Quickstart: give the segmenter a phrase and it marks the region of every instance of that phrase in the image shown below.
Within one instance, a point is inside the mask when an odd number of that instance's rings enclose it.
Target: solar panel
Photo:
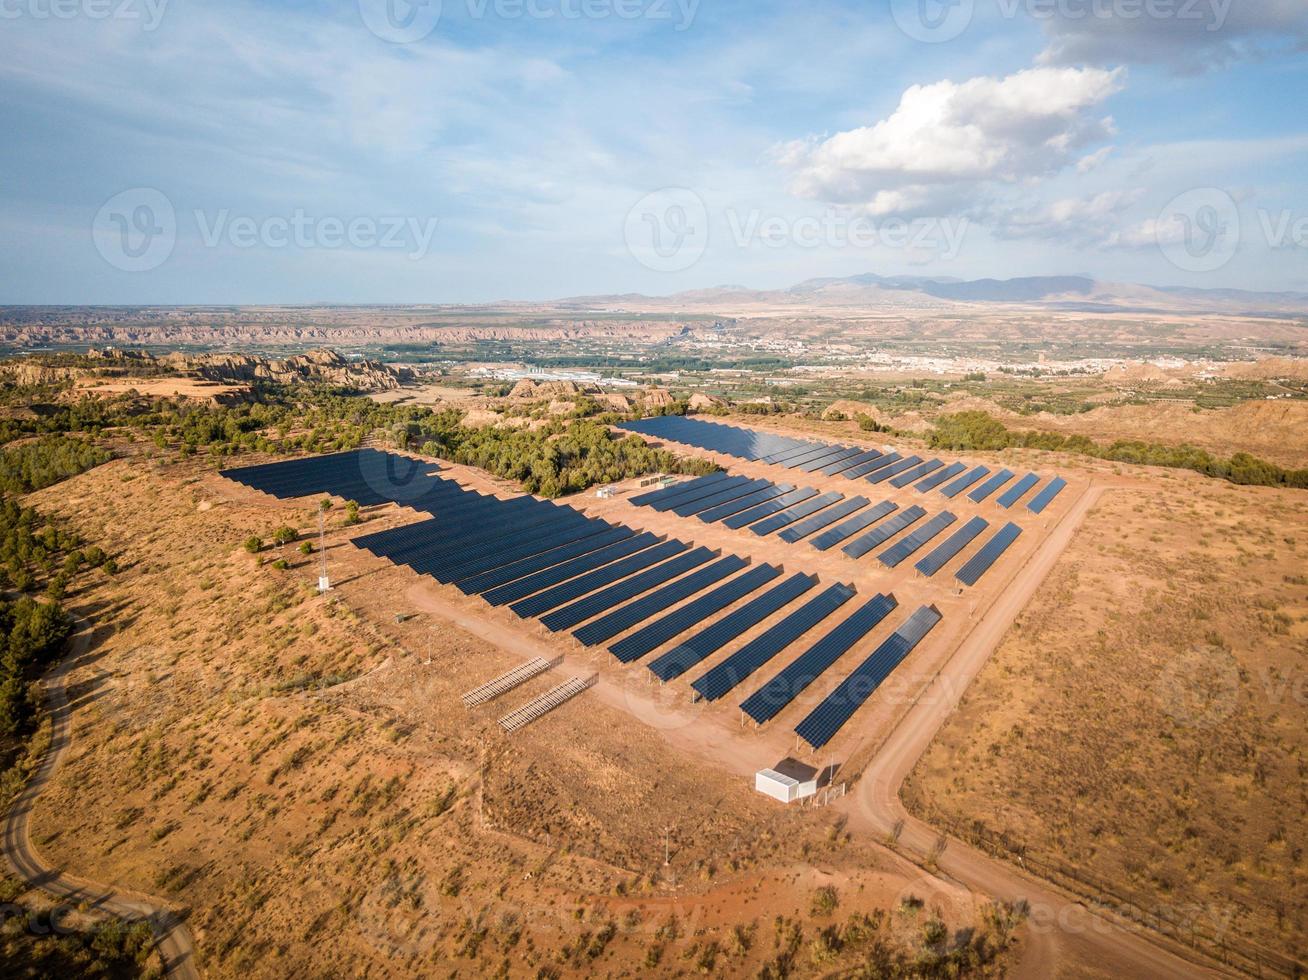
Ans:
[[[573,635],[587,647],[603,642],[736,572],[748,565],[748,560],[735,555],[729,555],[642,598],[607,614],[575,630]]]
[[[1037,514],[1041,513],[1066,485],[1066,481],[1059,477],[1055,477],[1028,505],[1029,510]]]
[[[841,550],[851,558],[859,558],[920,519],[927,513],[923,508],[914,505],[899,513],[877,528],[845,545]]]
[[[715,506],[766,488],[771,485],[771,480],[755,479],[691,501],[674,505],[670,511],[680,517],[688,517]]]
[[[714,701],[721,698],[763,666],[784,649],[820,623],[857,593],[851,585],[837,584],[830,587],[770,628],[691,683],[691,687],[705,700]]]
[[[775,514],[751,526],[750,530],[757,535],[764,536],[789,525],[843,498],[843,494],[836,492],[830,492],[806,500],[788,509]]]
[[[727,479],[729,475],[726,471],[720,470],[714,473],[687,481],[678,482],[672,485],[632,497],[629,502],[635,505],[641,506],[650,505],[677,495],[693,487],[707,485]]]
[[[941,489],[942,495],[951,499],[975,483],[991,471],[985,466],[978,466]]]
[[[732,476],[723,481],[716,482],[709,484],[699,484],[689,488],[683,493],[671,498],[666,498],[649,505],[656,511],[665,512],[673,508],[726,490],[749,482],[749,478],[742,476]]]
[[[932,606],[922,606],[902,626],[893,633],[822,702],[795,727],[794,731],[815,750],[827,744],[856,711],[941,619],[941,613]]]
[[[870,450],[862,446],[855,454],[829,464],[820,471],[825,475],[832,476],[844,473],[848,470],[877,458],[882,454],[877,450]]]
[[[770,680],[740,703],[740,708],[759,725],[771,720],[816,679],[873,629],[898,606],[894,595],[877,595],[870,599],[838,626],[784,668]]]
[[[782,464],[787,468],[797,468],[810,461],[829,455],[835,447],[828,444],[813,444],[811,448],[806,452],[788,457]]]
[[[956,516],[947,511],[942,511],[925,524],[920,527],[878,556],[878,560],[888,567],[894,568],[956,521]]]
[[[482,558],[461,568],[447,580],[460,584],[465,580],[543,553],[548,553],[575,542],[597,537],[612,529],[606,521],[594,520],[578,525],[571,524],[551,535],[504,550],[495,555]]]
[[[686,550],[688,546],[679,540],[666,541],[519,601],[511,604],[509,608],[521,617],[537,616],[601,587],[665,560]]]
[[[955,462],[946,467],[931,474],[916,485],[915,489],[920,492],[927,492],[931,490],[965,470],[965,465],[961,462]]]
[[[867,498],[858,496],[837,503],[821,511],[782,530],[778,537],[788,542],[796,542],[865,506],[868,502]]]
[[[820,551],[826,550],[898,509],[898,505],[888,501],[883,501],[872,508],[857,514],[848,520],[816,536],[809,542],[811,546]]]
[[[1011,471],[1005,468],[987,479],[968,494],[969,499],[978,503],[983,501],[1015,475]]]
[[[759,461],[770,464],[784,465],[791,460],[810,454],[820,447],[816,443],[805,441],[779,452],[764,457]]]
[[[505,542],[519,542],[523,545],[534,544],[551,536],[558,524],[545,524],[531,529],[514,531],[504,528],[500,537],[493,536],[442,548],[423,557],[411,558],[409,564],[417,572],[430,575],[442,582],[456,581],[465,575],[488,567],[498,567],[498,556],[510,551],[512,560],[523,555],[518,548],[510,549]]]
[[[854,479],[865,476],[880,469],[892,465],[903,458],[898,452],[891,452],[848,471],[844,474],[847,478]]]
[[[609,650],[623,663],[630,663],[678,635],[702,623],[708,618],[776,578],[783,571],[775,566],[764,564],[753,568],[701,597],[695,599],[669,614],[610,646]]]
[[[648,668],[662,681],[672,680],[714,653],[726,644],[813,587],[817,581],[816,576],[796,574],[707,628],[697,633],[651,663]]]
[[[943,466],[943,461],[935,458],[896,475],[890,482],[891,486],[901,488],[925,476],[929,473]]]
[[[929,577],[934,574],[988,527],[988,522],[980,517],[973,517],[963,527],[956,531],[944,542],[916,563],[915,567],[917,571]]]
[[[792,505],[809,499],[817,495],[817,490],[810,488],[797,488],[778,497],[727,518],[722,522],[727,528],[738,529],[770,515],[780,512]]]
[[[509,603],[652,546],[662,538],[656,534],[645,532],[521,578],[505,585],[499,586],[483,594],[482,598],[490,604],[496,606]]]
[[[997,503],[1004,508],[1010,508],[1039,481],[1039,477],[1034,473],[1029,473],[997,498]]]
[[[878,484],[914,467],[921,462],[921,457],[914,455],[895,462],[891,465],[880,468],[865,478],[867,483]]]
[[[600,550],[602,548],[633,536],[635,532],[627,527],[610,527],[595,536],[581,539],[564,546],[525,558],[462,580],[458,584],[458,588],[467,594],[477,594],[524,577],[535,572],[561,564],[569,559]]]
[[[860,449],[844,446],[831,446],[826,454],[806,461],[795,468],[805,472],[814,472],[830,464],[835,463],[858,453]]]
[[[1021,534],[1021,528],[1010,522],[1001,529],[973,556],[955,574],[956,579],[970,586],[975,584],[1016,539]]]
[[[586,620],[592,618],[671,580],[717,557],[719,553],[705,547],[699,547],[622,580],[606,588],[579,599],[542,617],[541,622],[552,632],[569,629]]]
[[[712,523],[748,509],[758,504],[773,499],[791,491],[794,487],[788,484],[773,485],[700,512],[695,516],[704,523]]]

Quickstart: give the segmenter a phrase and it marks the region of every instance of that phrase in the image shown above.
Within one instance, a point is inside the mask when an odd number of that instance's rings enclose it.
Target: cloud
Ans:
[[[954,209],[989,184],[1018,182],[1050,175],[1075,162],[1083,148],[1110,137],[1115,132],[1111,117],[1097,117],[1092,111],[1121,88],[1124,76],[1120,69],[1031,68],[1002,78],[983,76],[960,83],[944,81],[907,88],[893,114],[875,124],[843,132],[819,142],[794,142],[780,148],[779,161],[794,172],[792,190],[799,196],[859,207],[876,216],[935,214]]]
[[[995,237],[1006,239],[1040,239],[1086,247],[1115,247],[1121,244],[1120,222],[1123,212],[1139,201],[1143,194],[1141,188],[1127,191],[1111,190],[1086,198],[1062,198],[1049,203],[1026,208],[1002,210],[990,214],[988,223]]]
[[[1118,0],[1112,4],[1099,0],[1061,0],[1057,3],[1032,4],[1032,16],[1043,24],[1049,43],[1037,61],[1046,65],[1123,64],[1162,64],[1182,73],[1193,74],[1261,57],[1280,49],[1303,50],[1308,46],[1308,6],[1301,0]]]

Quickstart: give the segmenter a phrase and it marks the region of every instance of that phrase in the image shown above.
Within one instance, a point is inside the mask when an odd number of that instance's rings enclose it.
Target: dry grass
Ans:
[[[1308,893],[1304,849],[1308,826],[1308,579],[1304,577],[1308,498],[1300,492],[1232,487],[1188,475],[1163,476],[1151,487],[1107,494],[908,781],[906,797],[918,814],[962,827],[976,821],[1026,847],[1028,855],[1064,862],[1134,897],[1147,910],[1191,919],[1211,931],[1229,930],[1287,954],[1308,947]]]
[[[200,467],[120,460],[33,496],[34,502],[103,542],[123,567],[118,577],[99,576],[69,604],[100,627],[88,655],[73,669],[74,737],[66,762],[33,815],[36,844],[52,862],[77,874],[160,895],[187,909],[205,973],[219,977],[593,974],[694,971],[752,975],[779,954],[772,942],[749,941],[751,922],[802,921],[799,976],[857,948],[814,939],[818,929],[891,907],[906,881],[904,866],[873,845],[833,831],[830,811],[784,809],[754,795],[746,783],[686,760],[660,734],[595,698],[580,698],[509,741],[499,733],[494,708],[469,714],[457,695],[515,662],[514,655],[424,614],[394,621],[413,577],[343,543],[348,532],[333,527],[327,540],[338,588],[327,600],[315,594],[316,559],[286,548],[290,569],[282,572],[246,553],[241,542],[285,523],[311,528],[314,502],[280,504],[228,485]],[[830,922],[808,923],[812,890],[830,883],[840,888],[839,914]],[[877,933],[891,949],[913,952],[924,939],[915,928]],[[952,930],[985,925],[976,903],[946,912]],[[366,515],[375,527],[402,516],[391,507]],[[663,865],[663,828],[671,827],[672,864]]]

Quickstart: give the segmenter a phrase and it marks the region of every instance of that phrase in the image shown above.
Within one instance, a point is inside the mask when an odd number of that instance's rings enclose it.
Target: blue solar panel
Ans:
[[[872,450],[862,447],[853,455],[829,464],[820,471],[825,475],[832,476],[846,473],[849,470],[878,458],[881,454],[879,450]]]
[[[519,599],[650,547],[660,540],[660,536],[647,532],[623,540],[534,573],[507,584],[495,588],[483,594],[483,599],[492,605],[503,605]]]
[[[968,494],[969,499],[978,503],[983,501],[1014,476],[1013,472],[1005,468],[987,479]]]
[[[593,520],[577,525],[571,524],[549,536],[503,550],[498,553],[461,568],[449,580],[457,583],[462,589],[462,582],[468,579],[543,553],[549,553],[574,542],[597,537],[613,529],[605,521]]]
[[[603,642],[719,581],[747,566],[749,560],[733,555],[729,555],[642,598],[613,611],[574,631],[574,636],[587,647]]]
[[[878,560],[888,567],[895,567],[955,522],[956,516],[947,511],[943,511],[878,556]]]
[[[820,551],[824,551],[874,523],[898,509],[898,505],[888,501],[883,501],[874,507],[857,514],[842,523],[819,534],[809,542],[811,546]]]
[[[771,720],[818,677],[881,622],[898,604],[893,596],[877,595],[865,603],[849,617],[788,665],[740,704],[740,708],[758,724]]]
[[[675,504],[670,511],[680,517],[687,517],[769,487],[772,482],[762,479],[755,479],[691,501]]]
[[[988,527],[988,522],[980,517],[974,517],[931,552],[916,563],[915,567],[917,571],[929,577],[934,574]]]
[[[899,513],[867,534],[855,539],[842,548],[843,552],[853,558],[859,558],[920,519],[927,513],[924,509],[915,505]]]
[[[740,486],[749,482],[749,478],[742,476],[732,476],[725,480],[707,484],[699,483],[675,497],[663,499],[650,505],[653,510],[664,512],[671,510],[675,507],[717,494],[736,486]]]
[[[1037,514],[1041,513],[1067,484],[1061,477],[1055,477],[1028,505],[1029,510]]]
[[[748,509],[756,505],[776,498],[793,490],[794,486],[787,484],[773,485],[700,512],[695,516],[704,523],[712,523]]]
[[[669,540],[647,549],[511,604],[509,608],[521,617],[537,616],[601,587],[665,560],[687,550],[687,545],[677,540]]]
[[[921,462],[921,457],[914,455],[897,461],[874,472],[865,478],[868,483],[879,484],[902,472],[909,470]]]
[[[815,472],[833,463],[837,463],[860,452],[857,447],[837,446],[832,446],[827,453],[813,459],[805,461],[796,468],[804,472]]]
[[[796,640],[815,627],[857,593],[851,585],[836,584],[830,587],[770,628],[694,681],[691,686],[701,698],[711,701],[720,699]]]
[[[704,564],[717,556],[718,552],[705,547],[699,547],[663,562],[551,612],[541,618],[542,624],[552,632],[569,629],[586,620],[592,618]]]
[[[829,444],[814,444],[809,450],[803,453],[789,456],[781,465],[792,469],[797,468],[808,462],[829,456],[837,448]]]
[[[903,458],[898,452],[891,452],[846,472],[845,476],[852,479],[865,477],[869,474],[874,474],[879,470],[897,463]]]
[[[766,517],[780,512],[792,505],[809,499],[817,495],[817,489],[804,487],[796,489],[744,511],[726,518],[722,522],[727,528],[738,529]]]
[[[751,526],[750,530],[760,536],[764,536],[789,525],[843,498],[843,494],[836,492],[830,492],[806,500],[784,511],[775,514]]]
[[[782,530],[778,536],[783,540],[793,543],[823,528],[863,507],[868,503],[868,498],[857,496],[835,504]]]
[[[753,592],[782,574],[781,569],[766,564],[753,568],[710,592],[687,603],[680,608],[610,646],[609,650],[624,664],[638,659],[674,637],[702,623],[709,617]]]
[[[669,499],[696,487],[707,485],[727,479],[729,475],[726,471],[721,470],[714,473],[687,481],[679,482],[667,487],[641,494],[631,498],[629,502],[635,505],[642,506],[651,505]]]
[[[978,466],[941,489],[942,495],[951,499],[975,483],[991,471],[985,466]]]
[[[969,586],[973,585],[985,574],[998,558],[1002,555],[1021,533],[1021,528],[1015,524],[1009,523],[1001,529],[970,559],[959,569],[955,576],[958,580]]]
[[[816,576],[796,574],[705,629],[695,634],[652,662],[648,667],[659,679],[666,682],[679,676],[761,621],[813,587],[817,581]]]
[[[870,451],[866,456],[854,465],[843,471],[840,475],[845,478],[852,480],[861,478],[874,470],[881,465],[889,465],[882,462],[886,456],[878,451]]]
[[[1011,508],[1028,491],[1039,481],[1039,477],[1034,473],[1029,473],[997,498],[997,503],[1004,508]]]
[[[912,615],[907,622],[892,634],[822,702],[794,728],[795,732],[815,750],[823,747],[940,620],[942,615],[932,606],[923,606]]]
[[[928,476],[914,487],[918,492],[927,492],[933,489],[962,472],[966,465],[960,462],[955,462],[944,468],[935,472]]]
[[[759,461],[770,464],[783,465],[787,464],[790,460],[808,456],[819,448],[819,444],[805,441],[779,452],[764,457]]]
[[[478,594],[541,570],[555,566],[575,557],[597,551],[602,548],[633,536],[635,532],[625,527],[611,527],[594,536],[581,539],[549,551],[534,555],[462,580],[458,584],[458,588],[467,594]]]
[[[890,481],[891,487],[901,488],[925,476],[931,472],[943,466],[943,461],[935,458],[896,475]]]

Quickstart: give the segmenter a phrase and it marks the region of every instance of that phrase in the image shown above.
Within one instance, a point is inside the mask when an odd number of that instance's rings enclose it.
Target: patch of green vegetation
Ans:
[[[108,461],[112,457],[109,452],[84,439],[60,435],[46,435],[32,441],[0,449],[0,492],[16,494],[26,493],[49,486]]]
[[[1011,430],[985,412],[971,411],[941,416],[928,440],[933,448],[961,451],[994,451],[1010,448],[1027,448],[1071,453],[1119,462],[1187,469],[1242,485],[1277,486],[1308,489],[1308,470],[1289,470],[1244,453],[1237,453],[1228,460],[1217,458],[1206,451],[1189,446],[1169,446],[1134,440],[1118,440],[1106,446],[1080,435],[1066,436],[1055,433]]]

